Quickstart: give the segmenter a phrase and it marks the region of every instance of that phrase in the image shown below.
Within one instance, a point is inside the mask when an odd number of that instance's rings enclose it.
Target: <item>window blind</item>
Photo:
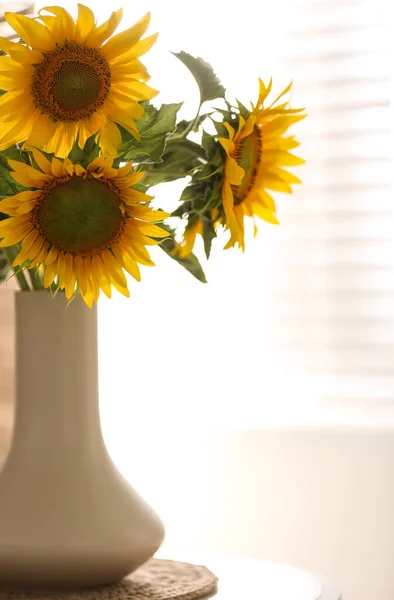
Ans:
[[[292,356],[306,373],[315,373],[319,396],[331,399],[349,397],[362,401],[372,399],[386,403],[394,403],[394,210],[390,120],[390,57],[388,35],[385,26],[385,15],[378,2],[367,0],[341,1],[321,0],[312,2],[287,3],[294,17],[287,20],[283,55],[279,60],[284,70],[292,75],[295,83],[294,103],[299,98],[307,105],[308,117],[298,128],[302,155],[308,161],[302,170],[303,186],[297,189],[297,201],[280,199],[281,235],[274,240],[278,274],[272,287],[276,306],[274,317],[285,352]]]

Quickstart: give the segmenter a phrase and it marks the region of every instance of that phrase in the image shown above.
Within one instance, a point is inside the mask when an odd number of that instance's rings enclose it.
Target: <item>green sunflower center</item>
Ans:
[[[245,174],[241,183],[239,186],[232,186],[234,198],[234,205],[236,206],[242,203],[253,188],[258,172],[259,166],[261,162],[262,148],[262,136],[259,128],[255,126],[254,129],[250,135],[240,140],[236,144],[236,148],[233,157],[244,170]]]
[[[42,62],[36,66],[32,84],[32,91],[37,107],[44,113],[49,115],[54,122],[75,122],[91,115],[101,107],[107,98],[111,83],[111,75],[109,66],[107,62],[97,49],[73,42],[67,42],[63,45],[57,47],[55,51],[46,53]]]
[[[81,64],[75,61],[70,61],[61,66],[58,72],[53,76],[53,92],[55,102],[59,105],[66,111],[79,110],[87,108],[97,99],[100,89],[100,80],[95,71],[89,64]]]
[[[120,200],[117,192],[108,181],[96,179],[89,175],[85,178],[74,176],[65,181],[54,180],[50,185],[43,189],[43,193],[34,210],[33,220],[41,235],[50,243],[60,250],[75,254],[88,255],[110,247],[119,237],[123,229],[125,220],[120,207]]]

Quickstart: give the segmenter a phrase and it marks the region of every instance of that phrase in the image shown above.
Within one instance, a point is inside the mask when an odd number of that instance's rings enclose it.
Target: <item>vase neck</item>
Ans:
[[[96,307],[90,310],[79,296],[68,305],[62,292],[54,298],[47,292],[20,292],[16,294],[16,397],[13,446],[17,446],[19,438],[23,438],[24,445],[29,444],[33,452],[38,446],[55,448],[68,447],[78,448],[82,454],[104,447],[101,433],[98,398],[97,317]]]

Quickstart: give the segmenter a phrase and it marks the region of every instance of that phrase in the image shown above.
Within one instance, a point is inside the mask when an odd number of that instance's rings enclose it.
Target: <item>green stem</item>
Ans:
[[[18,282],[21,289],[22,290],[30,291],[30,287],[25,276],[24,272],[21,270],[17,271],[13,269]],[[3,249],[10,262],[11,266],[14,260],[19,253],[19,249],[15,246],[11,246]]]
[[[191,122],[190,122],[188,127],[182,132],[181,136],[185,139],[189,132],[193,130],[198,120],[202,104],[201,99],[200,100],[200,101],[197,113],[195,119]]]
[[[34,268],[28,270],[33,289],[37,290],[41,290],[45,289],[40,275],[36,268]]]

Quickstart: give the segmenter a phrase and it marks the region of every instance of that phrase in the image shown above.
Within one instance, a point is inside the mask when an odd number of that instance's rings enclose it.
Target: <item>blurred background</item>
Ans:
[[[184,50],[211,63],[230,96],[247,104],[256,100],[259,76],[267,82],[272,74],[276,91],[293,79],[293,106],[306,106],[309,118],[294,127],[307,163],[296,171],[303,181],[291,196],[277,194],[279,228],[261,222],[257,238],[250,237],[245,254],[232,250],[222,251],[224,239],[215,239],[210,263],[204,265],[209,283],[203,286],[156,248],[151,253],[158,267],[142,269],[143,283],[130,282],[131,299],[116,297],[99,302],[100,402],[106,444],[122,472],[160,514],[168,528],[162,555],[175,558],[185,553],[241,555],[291,563],[323,574],[342,586],[345,600],[394,599],[394,258],[393,147],[390,74],[392,70],[387,13],[383,0],[283,0],[279,3],[223,1],[142,0],[124,5],[123,29],[150,10],[152,14],[151,32],[160,31],[158,44],[144,59],[152,76],[151,85],[161,91],[154,104],[184,101],[180,117],[192,119],[198,106],[198,92],[192,76],[170,52]],[[6,447],[11,423],[13,357],[13,282],[0,287],[0,410],[2,446]],[[173,208],[185,181],[154,188],[156,206]],[[85,0],[100,21],[119,6]],[[0,22],[4,10],[23,10],[26,4],[1,0]],[[59,3],[75,14],[75,4],[64,0]]]

